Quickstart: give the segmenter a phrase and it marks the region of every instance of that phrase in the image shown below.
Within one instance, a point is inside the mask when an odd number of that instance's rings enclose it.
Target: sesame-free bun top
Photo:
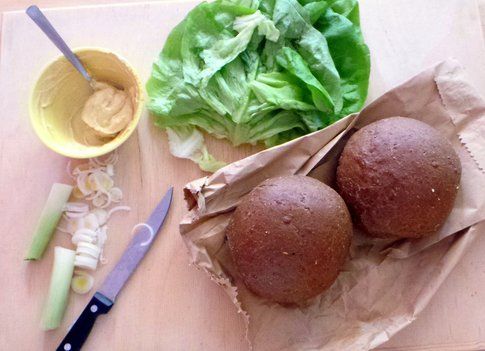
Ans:
[[[241,202],[237,208],[226,230],[230,251],[235,265],[246,286],[255,294],[281,304],[298,304],[321,293],[334,282],[348,254],[352,230],[350,215],[342,198],[331,188],[318,180],[304,176],[286,176],[266,180],[250,192]]]
[[[349,139],[342,153],[337,170],[337,180],[339,191],[359,223],[368,234],[377,237],[419,238],[434,233],[442,226],[452,209],[459,186],[461,174],[461,163],[451,144],[437,130],[422,122],[414,119],[401,117],[392,117],[369,124],[358,131]]]

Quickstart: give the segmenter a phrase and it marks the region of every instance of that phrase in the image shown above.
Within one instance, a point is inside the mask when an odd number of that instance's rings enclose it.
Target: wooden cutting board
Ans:
[[[119,150],[121,163],[116,167],[116,181],[124,191],[126,203],[134,208],[129,214],[112,218],[106,252],[110,262],[95,273],[97,288],[129,242],[131,226],[145,219],[170,184],[177,189],[169,217],[162,232],[108,316],[99,319],[86,345],[86,350],[246,350],[243,324],[235,309],[223,292],[202,273],[189,266],[185,248],[179,236],[177,225],[186,210],[181,191],[184,184],[203,175],[193,163],[169,156],[165,134],[152,125],[151,118],[145,113],[137,131]],[[42,145],[29,125],[27,103],[30,89],[44,65],[57,55],[57,51],[21,12],[11,12],[3,16],[0,65],[0,121],[0,231],[3,240],[0,248],[0,349],[30,350],[35,349],[51,350],[55,348],[69,325],[86,304],[89,296],[72,295],[63,325],[56,331],[46,333],[39,330],[40,310],[47,291],[55,243],[70,247],[68,237],[58,232],[41,262],[27,263],[22,260],[38,216],[52,183],[58,181],[69,182],[64,169],[68,160],[51,152]],[[476,2],[472,0],[361,0],[362,26],[372,53],[371,101],[386,90],[439,60],[454,56],[467,68],[470,80],[480,91],[485,92],[485,54]],[[149,76],[151,64],[158,54],[170,30],[197,2],[160,2],[50,10],[46,13],[72,47],[99,46],[113,50],[130,60],[144,81]],[[485,260],[480,253],[485,247],[485,237],[465,257],[417,321],[392,339],[384,348],[404,350],[454,350],[479,349],[485,345],[485,333],[479,327],[485,325],[484,289],[485,285]],[[215,154],[228,161],[236,160],[258,149],[246,147],[235,149],[222,142],[210,142]]]

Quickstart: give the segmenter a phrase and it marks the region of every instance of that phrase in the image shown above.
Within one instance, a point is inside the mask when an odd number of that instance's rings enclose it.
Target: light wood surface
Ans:
[[[170,184],[177,189],[169,218],[160,236],[107,317],[99,319],[85,347],[89,350],[247,350],[243,323],[225,294],[203,274],[188,265],[188,256],[178,233],[177,226],[185,210],[180,189],[185,183],[203,175],[192,163],[172,158],[168,152],[164,134],[152,125],[150,118],[145,114],[135,135],[120,148],[121,163],[117,167],[116,180],[125,191],[126,203],[134,208],[128,215],[115,217],[110,224],[109,239],[106,249],[110,262],[96,272],[96,287],[102,281],[127,244],[131,227],[145,218]],[[52,183],[56,181],[68,181],[64,171],[67,160],[47,150],[38,140],[29,126],[27,107],[28,92],[40,70],[57,52],[28,21],[16,16],[4,16],[2,30],[9,33],[2,42],[2,50],[8,47],[9,55],[2,51],[0,90],[3,127],[0,131],[0,231],[4,239],[0,248],[0,349],[25,350],[55,348],[70,322],[80,313],[90,296],[72,295],[64,323],[59,330],[45,333],[38,329],[39,313],[46,294],[54,244],[69,246],[68,238],[58,233],[42,261],[28,264],[22,261],[22,255],[29,241],[31,231]],[[362,0],[363,25],[369,35],[385,30],[382,39],[392,37],[396,46],[407,48],[414,44],[420,49],[415,52],[396,51],[392,42],[379,45],[377,37],[369,39],[373,53],[373,82],[370,99],[434,62],[436,54],[420,36],[435,38],[437,47],[443,56],[453,55],[468,66],[471,81],[485,93],[485,74],[478,71],[485,63],[485,53],[479,27],[477,4],[471,0],[463,1],[459,8],[457,0],[429,0],[425,6],[419,0],[387,2]],[[485,324],[484,288],[485,284],[485,258],[479,253],[485,246],[485,238],[480,240],[470,253],[459,265],[417,321],[394,337],[384,348],[396,350],[477,350],[485,347],[485,333],[479,326]],[[151,63],[158,53],[168,32],[193,5],[189,4],[171,5],[169,14],[152,4],[115,10],[103,9],[94,16],[86,10],[54,11],[48,14],[74,47],[90,45],[109,47],[125,56],[138,69],[143,81],[148,76]],[[253,148],[232,148],[223,143],[211,143],[218,155],[227,160],[234,160],[257,150]],[[97,0],[38,0],[37,5],[50,7],[104,3]],[[22,9],[31,3],[25,0],[0,0],[0,11]],[[132,27],[126,27],[127,13],[134,13]],[[430,25],[424,23],[432,12],[437,14]],[[435,27],[445,22],[450,34]],[[103,27],[106,32],[97,38],[94,30]],[[466,44],[444,43],[464,39]],[[453,19],[446,21],[447,10]],[[21,53],[28,53],[28,57],[20,58]]]

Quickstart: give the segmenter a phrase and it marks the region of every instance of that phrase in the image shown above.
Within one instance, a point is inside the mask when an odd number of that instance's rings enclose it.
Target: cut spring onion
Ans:
[[[114,187],[112,188],[111,188],[109,192],[111,199],[113,202],[117,202],[121,201],[122,197],[122,192],[120,188]]]
[[[108,211],[108,218],[113,214],[116,212],[121,211],[129,211],[132,209],[128,206],[117,206]]]
[[[90,201],[94,207],[101,208],[106,208],[113,202],[120,202],[122,198],[122,190],[114,187],[114,165],[118,160],[118,156],[116,152],[111,154],[103,159],[98,158],[90,159],[88,163],[79,165],[71,171],[69,164],[68,169],[68,173],[76,181],[76,186],[73,193],[76,198],[83,199]]]
[[[92,202],[93,206],[104,209],[105,208],[109,206],[111,202],[111,196],[109,192],[106,193],[102,192],[98,192],[97,196],[92,199]]]
[[[95,241],[95,237],[90,236],[82,233],[76,233],[78,234],[74,234],[72,238],[72,243],[76,245],[77,245],[82,242],[92,243]]]
[[[109,176],[114,176],[114,168],[113,164],[108,164],[106,167],[106,171]]]
[[[57,246],[55,248],[53,268],[50,283],[47,301],[44,308],[41,323],[42,329],[49,330],[57,328],[61,323],[67,305],[69,289],[74,268],[75,252],[71,250]]]
[[[96,270],[97,266],[98,259],[89,256],[79,255],[75,255],[74,265],[79,268],[91,270]]]
[[[96,208],[91,212],[96,216],[99,226],[104,225],[107,221],[109,217],[107,211],[103,209]]]
[[[73,212],[78,213],[87,213],[89,210],[89,205],[85,203],[81,202],[67,202],[64,207],[64,211],[67,213]]]
[[[99,257],[101,251],[99,247],[90,243],[86,242],[79,242],[76,251],[77,256],[78,255],[83,255],[91,257],[97,260]]]
[[[106,259],[103,255],[103,250],[107,237],[107,223],[111,215],[118,211],[130,211],[129,206],[116,206],[108,210],[111,204],[120,202],[123,198],[122,190],[115,186],[113,178],[115,173],[114,166],[118,160],[118,156],[116,152],[102,158],[92,158],[87,163],[79,164],[72,171],[70,162],[67,168],[68,173],[75,181],[76,185],[73,192],[74,196],[85,202],[68,202],[64,207],[64,217],[67,222],[65,227],[58,229],[72,235],[71,241],[76,247],[75,267],[91,270],[95,270],[99,262],[105,263]]]
[[[96,215],[92,213],[90,213],[84,217],[84,228],[85,228],[92,230],[96,230],[98,227],[99,229],[99,224],[98,219]]]
[[[77,247],[76,254],[75,267],[92,270],[96,269],[98,262],[105,264],[107,261],[103,254],[103,250],[107,237],[107,227],[106,223],[113,214],[119,211],[129,211],[131,207],[125,206],[116,206],[108,211],[98,208],[85,212],[73,212],[65,213],[67,222],[66,228],[58,228],[61,230],[72,235],[71,241]],[[80,210],[80,206],[73,203],[68,203],[64,209]],[[83,215],[79,218],[77,215]],[[72,214],[76,214],[73,218]]]
[[[94,278],[90,275],[89,274],[84,272],[79,272],[81,273],[76,272],[75,276],[72,279],[71,283],[71,287],[73,291],[79,294],[85,294],[91,290],[94,284]]]
[[[62,215],[63,209],[71,194],[73,187],[69,185],[59,183],[55,183],[52,187],[47,200],[41,214],[29,249],[25,258],[28,260],[36,260],[41,258],[51,238]]]

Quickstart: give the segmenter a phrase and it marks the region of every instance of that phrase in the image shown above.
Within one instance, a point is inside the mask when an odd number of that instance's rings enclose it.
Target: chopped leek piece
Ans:
[[[88,273],[82,272],[82,273],[75,275],[72,279],[71,283],[71,287],[73,291],[79,294],[84,294],[90,291],[94,284],[94,278],[90,275]]]
[[[76,251],[76,255],[78,256],[80,255],[89,256],[97,260],[99,257],[101,251],[99,247],[90,243],[86,242],[79,242]]]
[[[82,234],[74,234],[72,238],[72,243],[76,245],[77,245],[81,242],[93,243],[95,240],[96,239],[91,236],[84,234],[80,233]]]
[[[47,301],[44,307],[42,318],[41,325],[44,330],[49,330],[57,328],[61,324],[67,304],[69,289],[74,269],[75,251],[57,246],[55,248],[53,268],[51,278]]]
[[[30,260],[36,260],[41,258],[51,238],[62,215],[64,207],[68,200],[73,189],[73,187],[65,184],[55,183],[52,187],[45,205],[40,216],[31,244],[25,259]]]
[[[75,266],[79,268],[91,270],[95,270],[97,266],[98,259],[88,256],[80,255],[76,255],[74,263]]]

